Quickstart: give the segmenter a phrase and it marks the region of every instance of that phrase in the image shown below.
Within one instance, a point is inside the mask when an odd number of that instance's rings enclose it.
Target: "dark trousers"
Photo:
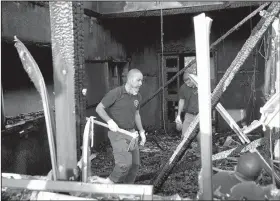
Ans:
[[[118,183],[133,184],[137,175],[138,170],[140,165],[140,159],[139,148],[137,144],[134,150],[129,152],[127,151],[130,141],[129,137],[125,136],[125,135],[118,132],[116,132],[108,131],[108,136],[110,140],[113,149],[113,153],[115,162],[115,166],[112,173],[111,173],[109,177],[114,183]]]

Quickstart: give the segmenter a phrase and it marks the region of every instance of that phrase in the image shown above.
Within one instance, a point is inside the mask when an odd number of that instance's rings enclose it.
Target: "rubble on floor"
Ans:
[[[197,146],[195,140],[192,144],[192,148],[188,150],[183,159],[174,169],[171,174],[165,182],[158,194],[153,196],[155,200],[188,200],[195,199],[198,191],[198,175],[201,165]],[[149,130],[150,135],[146,143],[145,148],[141,149],[141,166],[135,184],[150,184],[157,175],[162,165],[167,161],[180,141],[180,135],[175,131],[168,134],[161,130],[153,131],[155,130]],[[99,152],[92,161],[92,175],[103,177],[107,177],[113,169],[114,165],[114,160],[111,147],[108,143],[103,145]],[[213,134],[213,145],[215,153],[235,147],[239,144],[239,140],[233,132],[229,132],[225,133],[217,133]],[[2,200],[28,200],[33,192],[25,190],[18,190],[6,189],[4,192],[2,188]],[[239,155],[235,155],[221,160],[213,161],[213,167],[223,170],[233,170]],[[89,197],[100,200],[139,200],[141,197],[115,196],[104,195],[100,197],[95,197],[91,195],[80,194],[79,197]],[[267,185],[272,183],[271,177],[265,172],[263,172],[263,176],[259,183],[261,185]],[[257,149],[266,156],[269,156],[269,146],[262,146]],[[257,133],[252,133],[250,137],[251,140],[257,139],[261,137],[261,135]],[[276,169],[275,171],[280,174],[280,170]],[[154,139],[152,135],[156,135]],[[225,143],[228,138],[227,144]]]

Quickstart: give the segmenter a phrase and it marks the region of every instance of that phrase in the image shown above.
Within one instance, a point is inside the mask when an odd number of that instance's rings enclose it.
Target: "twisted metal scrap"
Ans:
[[[240,69],[252,51],[274,20],[276,15],[280,12],[280,2],[274,2],[268,7],[267,12],[271,14],[266,18],[262,18],[252,31],[251,36],[247,40],[228,69],[227,70],[222,78],[219,82],[212,94],[211,99],[211,106],[214,107],[218,102],[222,94],[230,83],[239,69]],[[189,127],[184,135],[186,136],[178,146],[169,160],[164,166],[158,176],[154,182],[154,189],[155,193],[157,192],[171,172],[175,166],[181,159],[189,146],[197,134],[198,125],[199,121],[199,113],[193,121]]]

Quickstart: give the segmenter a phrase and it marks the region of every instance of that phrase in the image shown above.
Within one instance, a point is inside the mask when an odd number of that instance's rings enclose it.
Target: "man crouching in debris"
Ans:
[[[241,199],[250,200],[265,200],[267,197],[265,192],[263,188],[256,183],[260,177],[262,169],[262,161],[256,153],[247,153],[243,155],[238,159],[237,167],[235,167],[235,171],[223,171],[219,172],[212,177],[213,191],[213,197],[222,199],[223,200],[243,200]],[[198,200],[201,196],[202,180],[201,173],[200,171],[199,180],[200,191],[198,194]]]
[[[135,132],[135,123],[139,131],[141,138],[140,146],[144,146],[146,139],[145,132],[142,126],[141,118],[139,112],[141,97],[139,90],[142,85],[143,75],[138,69],[131,69],[127,75],[127,81],[125,85],[116,88],[108,92],[98,105],[96,111],[101,118],[106,121],[109,127],[108,135],[113,149],[115,164],[113,171],[107,179],[98,178],[93,182],[100,183],[122,183],[130,184],[134,183],[140,164],[140,157],[138,143],[132,151],[127,150],[131,139],[127,139],[127,136],[117,131],[120,128],[131,132]]]

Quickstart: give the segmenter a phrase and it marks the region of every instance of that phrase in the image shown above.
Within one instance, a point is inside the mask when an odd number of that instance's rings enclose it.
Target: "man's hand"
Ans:
[[[132,133],[134,135],[133,138],[138,138],[139,136],[139,135],[138,131],[136,131]]]
[[[177,115],[176,120],[175,118],[176,128],[179,132],[180,131],[182,130],[182,123],[180,115]]]
[[[146,135],[144,130],[140,131],[141,140],[140,145],[143,146],[144,146],[144,145],[146,141]]]
[[[110,130],[114,132],[117,132],[119,129],[118,125],[111,119],[107,122],[107,123],[109,127]]]
[[[182,124],[181,118],[180,115],[177,115],[176,119],[175,120],[176,123],[178,124]]]

